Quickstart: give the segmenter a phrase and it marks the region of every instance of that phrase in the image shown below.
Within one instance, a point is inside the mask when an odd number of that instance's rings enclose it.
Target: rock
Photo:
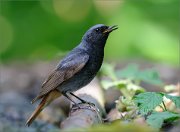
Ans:
[[[43,111],[43,113],[42,111],[38,117],[40,119],[49,123],[54,124],[59,124],[65,117],[65,116],[62,110],[61,109],[61,108],[46,107]]]
[[[34,106],[30,104],[30,102],[22,95],[16,92],[9,92],[5,93],[1,93],[0,96],[0,132],[31,132],[40,131],[45,132],[49,130],[57,129],[57,127],[53,124],[49,124],[42,120],[38,120],[33,123],[30,127],[25,126],[25,121],[26,123],[27,118],[34,109]]]
[[[120,91],[114,88],[110,88],[106,90],[105,93],[104,98],[105,96],[105,108],[108,113],[112,108],[115,108],[116,104],[115,105],[115,101],[119,99],[120,93]]]
[[[115,108],[113,109],[108,113],[107,118],[108,121],[111,122],[115,120],[121,119],[122,118],[122,114],[124,114],[120,112]]]

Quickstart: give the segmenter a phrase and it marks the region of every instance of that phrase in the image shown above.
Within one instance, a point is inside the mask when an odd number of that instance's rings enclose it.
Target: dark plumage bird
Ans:
[[[29,126],[35,119],[42,110],[49,104],[58,97],[62,95],[66,96],[68,99],[75,103],[69,96],[68,94],[70,94],[75,97],[79,99],[82,103],[88,103],[72,93],[73,92],[81,88],[91,82],[96,75],[100,68],[102,64],[104,56],[104,49],[106,41],[109,35],[112,31],[117,29],[117,26],[106,26],[102,24],[98,24],[90,28],[84,35],[79,45],[76,47],[61,61],[60,62],[55,69],[49,76],[42,85],[40,92],[36,98],[32,100],[32,103],[40,99],[42,99],[42,100],[38,106],[29,118],[26,123]]]

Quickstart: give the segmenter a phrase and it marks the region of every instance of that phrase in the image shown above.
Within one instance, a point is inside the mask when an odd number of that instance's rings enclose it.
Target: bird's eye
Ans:
[[[97,28],[96,31],[97,32],[101,29]]]

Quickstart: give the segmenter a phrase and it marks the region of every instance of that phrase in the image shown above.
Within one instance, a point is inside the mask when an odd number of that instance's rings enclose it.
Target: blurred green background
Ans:
[[[119,29],[112,33],[108,39],[105,51],[106,59],[112,60],[133,59],[142,59],[155,62],[170,64],[176,66],[179,64],[179,25],[180,19],[179,10],[180,0],[90,0],[41,0],[37,1],[23,0],[14,1],[8,0],[0,0],[0,48],[1,62],[20,60],[41,60],[39,59],[48,60],[58,58],[77,45],[85,32],[88,28],[96,24],[101,23],[108,25],[118,25]]]

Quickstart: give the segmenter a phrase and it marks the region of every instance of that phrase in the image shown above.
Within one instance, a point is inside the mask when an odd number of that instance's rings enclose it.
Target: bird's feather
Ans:
[[[39,94],[32,102],[34,102],[39,99],[52,90],[56,88],[64,82],[71,78],[75,74],[79,72],[86,64],[89,58],[89,55],[85,53],[80,52],[77,54],[72,54],[66,57],[61,61],[57,67],[49,76],[45,81],[42,86],[41,90]]]
[[[58,90],[54,90],[50,92],[49,92],[47,95],[43,96],[43,98],[39,105],[38,106],[31,115],[28,119],[26,123],[27,126],[29,126],[36,118],[43,109],[50,103],[55,99],[62,95]]]

